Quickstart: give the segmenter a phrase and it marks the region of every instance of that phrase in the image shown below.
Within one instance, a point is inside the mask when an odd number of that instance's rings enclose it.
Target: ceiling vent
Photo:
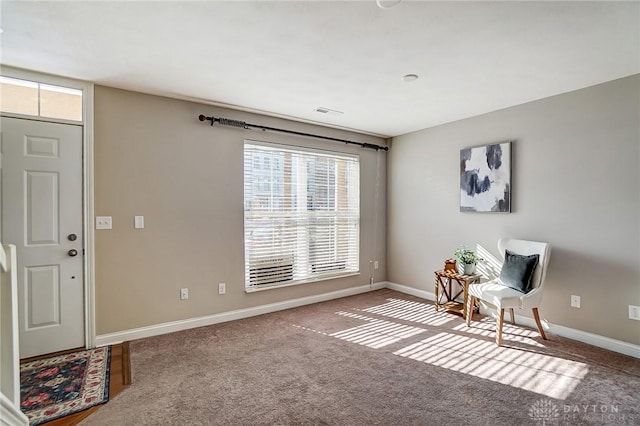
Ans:
[[[315,112],[332,115],[339,115],[344,114],[344,112],[330,109],[325,107],[319,107],[315,109]]]

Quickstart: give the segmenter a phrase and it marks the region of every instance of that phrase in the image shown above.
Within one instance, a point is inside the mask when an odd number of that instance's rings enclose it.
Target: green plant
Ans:
[[[454,252],[454,256],[460,263],[465,264],[477,264],[478,261],[484,260],[476,254],[476,252],[463,246],[459,246]]]

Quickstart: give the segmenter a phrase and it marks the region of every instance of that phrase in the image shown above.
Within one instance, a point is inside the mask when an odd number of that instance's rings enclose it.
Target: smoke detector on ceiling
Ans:
[[[416,74],[407,74],[402,77],[402,81],[406,83],[407,83],[413,82],[419,79],[419,76]]]

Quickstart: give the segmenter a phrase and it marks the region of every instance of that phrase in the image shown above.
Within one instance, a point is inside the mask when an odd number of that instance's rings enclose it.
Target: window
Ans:
[[[0,77],[0,111],[4,112],[68,120],[77,121],[82,121],[82,90],[75,89],[6,77]]]
[[[244,150],[244,184],[245,288],[252,289],[288,284],[293,284],[359,273],[359,158],[352,155],[271,144],[245,141]]]

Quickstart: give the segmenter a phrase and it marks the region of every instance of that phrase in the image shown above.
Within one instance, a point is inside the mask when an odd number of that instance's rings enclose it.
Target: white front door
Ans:
[[[1,239],[3,243],[15,244],[17,248],[20,343],[20,357],[24,358],[84,346],[83,208],[82,187],[82,126],[1,117],[1,176]]]

